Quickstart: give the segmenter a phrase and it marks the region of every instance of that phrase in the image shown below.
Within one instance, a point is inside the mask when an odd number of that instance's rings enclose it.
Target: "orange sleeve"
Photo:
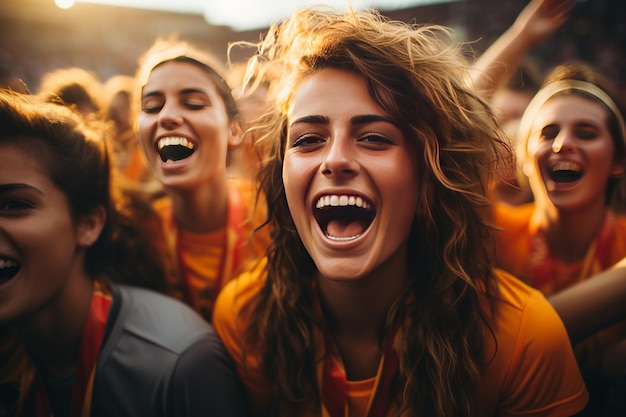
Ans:
[[[253,307],[253,300],[255,296],[262,288],[266,274],[265,268],[267,263],[266,259],[262,259],[235,279],[230,281],[220,293],[217,299],[213,313],[213,325],[228,351],[235,361],[237,371],[245,385],[253,410],[258,412],[268,407],[269,394],[267,390],[267,384],[259,368],[259,361],[250,348],[244,358],[243,348],[245,333],[249,318],[249,313]]]
[[[502,230],[494,231],[496,263],[497,267],[502,269],[510,273],[528,283],[532,282],[532,276],[529,266],[528,258],[530,250],[529,237],[531,232],[530,225],[531,218],[534,208],[534,204],[530,203],[522,206],[510,206],[499,202],[495,207],[495,225]]]
[[[502,302],[495,326],[498,350],[494,361],[488,366],[487,377],[495,378],[489,384],[500,385],[499,399],[495,400],[497,404],[498,416],[533,416],[558,417],[572,415],[582,411],[588,400],[588,395],[564,326],[556,312],[541,293],[527,286],[511,275],[499,272]]]
[[[266,201],[262,193],[257,195],[258,191],[257,184],[242,180],[236,179],[230,179],[230,185],[237,188],[240,194],[247,211],[245,222],[242,226],[242,237],[240,250],[241,252],[235,269],[241,272],[253,264],[259,259],[264,257],[271,240],[268,225],[262,226],[267,218],[267,208]]]

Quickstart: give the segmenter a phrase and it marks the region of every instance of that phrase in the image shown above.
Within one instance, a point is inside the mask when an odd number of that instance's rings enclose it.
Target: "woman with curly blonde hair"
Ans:
[[[270,153],[261,173],[273,240],[266,259],[224,288],[215,306],[214,325],[238,364],[255,411],[261,415],[302,416],[436,416],[573,415],[584,407],[588,397],[561,321],[541,294],[493,267],[487,188],[496,164],[511,153],[488,108],[471,88],[465,60],[448,30],[438,26],[414,26],[385,19],[375,12],[341,12],[315,8],[302,10],[271,29],[248,66],[248,78],[260,82],[266,69],[283,75],[272,80],[270,94],[275,109],[256,128]]]

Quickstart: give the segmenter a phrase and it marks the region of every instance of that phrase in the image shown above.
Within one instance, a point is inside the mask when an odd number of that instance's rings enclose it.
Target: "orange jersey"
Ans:
[[[250,262],[265,255],[265,251],[270,241],[268,227],[255,232],[253,231],[264,222],[266,213],[264,200],[260,199],[255,209],[256,189],[252,183],[230,179],[228,224],[223,228],[214,232],[204,233],[193,233],[178,229],[173,217],[171,201],[168,196],[155,201],[154,206],[161,218],[169,250],[176,262],[176,270],[170,274],[168,292],[173,296],[186,302],[206,318],[210,319],[216,295],[226,283],[236,276],[240,269]]]
[[[486,356],[490,358],[477,385],[476,416],[557,416],[572,415],[582,410],[586,404],[588,396],[563,325],[556,313],[541,293],[529,287],[503,271],[498,271],[500,293],[497,314],[491,325],[497,342],[497,350],[493,338],[489,332],[485,332]],[[254,411],[263,411],[268,405],[268,384],[259,370],[258,358],[248,354],[245,371],[242,354],[242,345],[251,301],[263,285],[266,272],[263,263],[249,271],[227,285],[219,296],[215,307],[213,323],[229,351],[234,358],[248,391]],[[347,381],[348,416],[363,416],[378,381],[376,377],[361,381]],[[390,408],[385,415],[393,415],[394,410]]]
[[[608,268],[626,256],[626,216],[616,216],[608,209],[602,229],[590,246],[584,258],[572,263],[565,263],[552,258],[544,237],[533,220],[534,204],[530,203],[522,206],[511,206],[500,204],[495,205],[495,224],[503,230],[495,233],[496,247],[496,262],[498,267],[505,270],[541,291],[547,296],[588,278]]]
[[[613,265],[626,255],[626,217],[616,216],[608,209],[601,229],[582,259],[572,263],[565,263],[557,260],[552,257],[544,236],[533,219],[534,203],[521,206],[496,205],[495,216],[496,225],[504,230],[496,232],[496,261],[498,266],[536,288],[548,296],[595,275]],[[596,366],[595,362],[601,359],[603,350],[626,336],[626,322],[622,322],[601,331],[576,346],[576,355],[582,367]]]

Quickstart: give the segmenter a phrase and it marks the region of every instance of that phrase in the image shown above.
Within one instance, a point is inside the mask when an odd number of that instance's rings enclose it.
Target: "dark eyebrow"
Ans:
[[[199,93],[207,95],[206,91],[203,90],[199,88],[185,88],[179,92],[179,95],[185,95]],[[164,95],[162,92],[158,91],[151,91],[147,92],[142,92],[142,98],[151,97],[159,97]]]
[[[305,116],[297,119],[293,121],[294,122],[290,124],[290,127],[296,124],[302,123],[315,124],[325,124],[323,125],[329,124],[329,118],[325,116],[317,115],[311,115],[309,116]]]
[[[33,186],[27,184],[21,183],[8,183],[6,184],[0,184],[0,193],[5,192],[9,192],[15,190],[20,190],[24,189],[35,192],[41,195],[45,194],[39,189]]]
[[[182,95],[189,94],[199,93],[207,95],[206,91],[202,89],[198,88],[186,88],[182,90],[178,93]]]
[[[142,90],[141,98],[152,97],[162,96],[163,94],[157,91],[147,92],[147,93]]]
[[[392,119],[388,117],[379,115],[360,115],[355,117],[351,118],[351,124],[356,125],[365,124],[375,122],[384,122],[389,123],[397,127],[397,123]]]
[[[360,125],[375,122],[385,122],[397,126],[397,123],[392,119],[388,117],[379,115],[359,115],[351,118],[351,123],[354,125]],[[325,116],[317,115],[310,115],[295,120],[290,126],[300,123],[323,124],[329,124],[329,118]]]

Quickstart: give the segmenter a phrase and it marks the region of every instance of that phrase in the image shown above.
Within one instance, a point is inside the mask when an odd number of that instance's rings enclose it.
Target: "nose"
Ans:
[[[322,174],[328,177],[353,176],[359,172],[360,166],[355,155],[354,142],[348,138],[338,137],[340,138],[332,138],[329,144],[328,150],[320,167]]]
[[[176,127],[182,124],[183,120],[182,114],[178,108],[175,104],[166,104],[162,108],[159,114],[159,125],[167,129],[171,129]]]
[[[574,143],[575,139],[570,133],[562,129],[554,140],[552,144],[552,150],[554,153],[558,153],[567,151],[571,151],[575,145]]]

